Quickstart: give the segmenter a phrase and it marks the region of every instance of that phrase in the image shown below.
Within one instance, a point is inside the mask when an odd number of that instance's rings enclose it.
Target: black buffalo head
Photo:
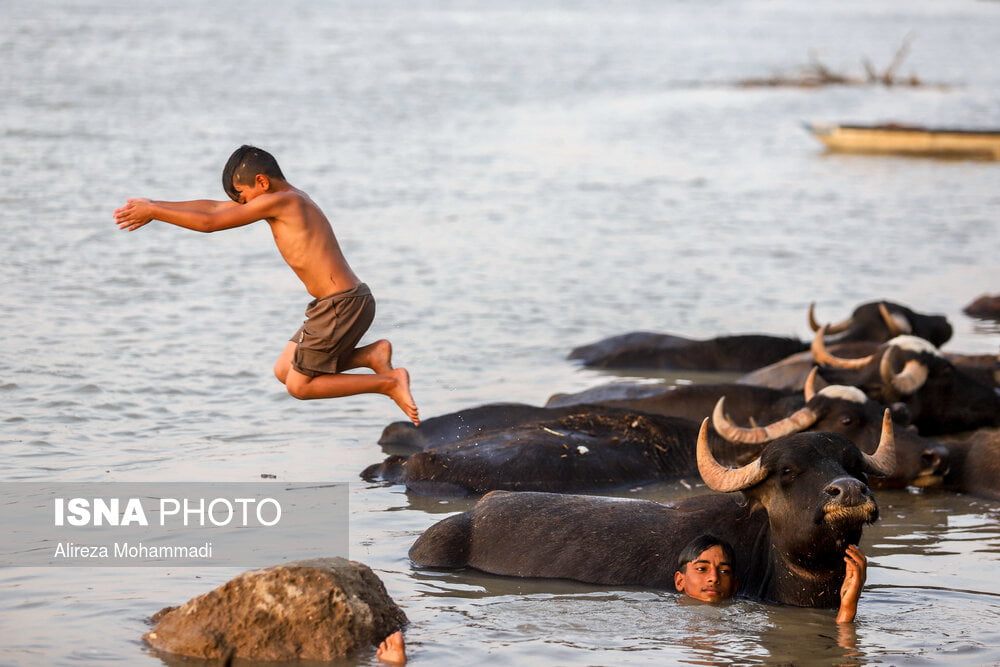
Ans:
[[[857,307],[849,318],[839,323],[828,325],[827,335],[836,337],[836,342],[868,341],[881,343],[900,335],[914,335],[929,341],[936,346],[941,346],[952,337],[952,327],[944,315],[931,315],[918,313],[904,306],[886,301],[864,303]],[[821,328],[815,317],[815,303],[809,306],[808,318],[810,326],[815,333]]]
[[[824,327],[815,335],[811,348],[816,362],[824,366],[823,377],[830,382],[860,387],[872,399],[886,405],[901,402],[908,408],[914,425],[925,435],[935,435],[1000,425],[1000,396],[994,387],[986,385],[954,365],[926,340],[913,336],[899,336],[889,341],[870,354],[857,358],[838,358],[827,350],[823,339]]]
[[[719,492],[741,491],[751,505],[766,508],[774,548],[791,568],[801,567],[810,569],[842,567],[843,552],[847,544],[858,544],[863,526],[878,519],[879,510],[867,482],[869,474],[889,476],[893,474],[895,465],[895,441],[890,410],[884,410],[880,442],[874,454],[861,452],[849,439],[839,434],[814,432],[789,435],[768,444],[756,460],[739,468],[729,468],[718,463],[710,449],[707,433],[709,419],[703,422],[697,446],[699,472],[708,487]]]
[[[719,400],[713,413],[712,425],[723,438],[733,443],[762,444],[783,436],[804,431],[835,432],[847,436],[861,451],[871,454],[875,452],[881,437],[884,405],[870,399],[858,388],[840,385],[830,385],[817,392],[813,389],[817,369],[813,369],[806,384],[805,405],[786,417],[769,424],[748,428],[735,425],[725,412],[724,397]],[[876,480],[875,486],[882,488],[895,488],[907,486],[927,487],[941,485],[949,463],[949,450],[944,445],[921,436],[910,429],[902,428],[895,433],[895,462],[893,475]],[[909,413],[903,409],[904,425],[908,423]]]

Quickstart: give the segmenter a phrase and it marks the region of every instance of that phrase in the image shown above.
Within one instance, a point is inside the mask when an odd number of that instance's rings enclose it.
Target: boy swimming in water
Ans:
[[[376,657],[382,662],[394,665],[401,665],[406,664],[407,659],[402,631],[398,631],[385,638],[380,644],[376,652]]]
[[[733,569],[734,558],[732,549],[727,542],[710,535],[702,535],[688,544],[678,557],[678,567],[675,573],[675,588],[689,597],[706,602],[719,602],[732,596],[738,588],[738,582]],[[840,595],[841,600],[836,622],[847,623],[854,621],[861,590],[866,578],[867,559],[857,546],[849,545],[845,554],[846,572]]]
[[[261,220],[267,221],[280,254],[314,299],[305,310],[307,319],[285,347],[274,366],[274,374],[285,385],[289,394],[298,399],[334,398],[367,393],[380,393],[394,400],[412,422],[419,425],[418,410],[411,393],[409,373],[403,368],[393,368],[391,343],[383,339],[362,347],[355,347],[374,319],[375,303],[370,291],[349,266],[326,216],[307,194],[287,182],[274,157],[259,148],[243,145],[232,154],[223,171],[223,187],[232,201],[201,200],[173,202],[131,199],[114,213],[118,228],[133,232],[154,219],[195,231],[214,232],[243,226]],[[373,370],[375,374],[348,374],[343,371],[364,367]]]
[[[678,557],[678,567],[674,577],[676,590],[696,600],[715,603],[730,598],[738,589],[738,581],[733,569],[734,558],[732,548],[724,541],[709,535],[702,535],[688,544]]]

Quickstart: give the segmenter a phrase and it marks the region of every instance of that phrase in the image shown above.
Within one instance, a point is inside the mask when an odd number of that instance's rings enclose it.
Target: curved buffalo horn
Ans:
[[[929,374],[929,370],[927,366],[918,360],[909,360],[904,366],[903,371],[896,375],[892,385],[902,394],[909,396],[919,390],[927,381]]]
[[[895,472],[896,464],[895,443],[891,410],[887,408],[884,412],[880,440],[875,452],[871,456],[862,452],[867,472],[878,475],[890,476]]]
[[[827,351],[824,341],[824,336],[829,333],[829,325],[824,325],[816,334],[813,339],[811,346],[811,351],[816,362],[824,365],[851,370],[856,370],[864,368],[874,359],[875,354],[860,358],[842,358],[836,357]]]
[[[878,305],[878,310],[892,337],[909,334],[911,333],[910,327],[901,327],[898,321],[893,317],[884,303],[880,302]]]
[[[735,425],[724,414],[724,404],[725,396],[719,399],[714,409],[712,417],[712,423],[717,432],[728,441],[745,444],[758,444],[765,443],[783,436],[802,431],[817,421],[820,416],[808,407],[801,408],[791,415],[774,423],[761,427],[746,428]]]
[[[808,403],[816,393],[816,380],[819,368],[818,366],[813,366],[805,381],[803,389],[805,402]]]
[[[891,387],[904,396],[912,395],[923,386],[929,375],[929,369],[925,364],[916,359],[912,359],[906,362],[901,372],[897,374],[894,370],[894,360],[897,353],[896,345],[890,345],[885,351],[879,365],[881,379],[883,383]]]
[[[711,452],[708,441],[708,425],[709,419],[705,418],[702,423],[697,440],[697,459],[699,472],[708,487],[714,491],[727,492],[742,490],[754,485],[761,481],[767,476],[767,471],[762,466],[759,458],[742,467],[733,469],[721,466]]]
[[[853,323],[853,318],[849,318],[838,324],[834,325],[827,325],[827,335],[830,335],[842,333],[848,329]],[[821,326],[815,318],[815,302],[812,302],[809,307],[808,316],[809,324],[812,330],[816,332],[820,330]]]

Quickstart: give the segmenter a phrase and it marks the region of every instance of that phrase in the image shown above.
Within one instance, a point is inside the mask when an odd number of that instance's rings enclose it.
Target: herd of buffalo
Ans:
[[[876,520],[879,510],[871,488],[920,487],[927,493],[962,493],[1000,500],[1000,356],[945,354],[938,349],[951,338],[952,327],[944,316],[922,314],[888,301],[861,305],[840,324],[818,325],[812,306],[807,314],[815,334],[811,342],[756,334],[695,340],[657,333],[629,333],[575,349],[569,356],[590,368],[717,371],[742,375],[732,382],[688,384],[613,383],[575,394],[557,394],[543,407],[512,403],[477,406],[425,420],[419,427],[404,421],[387,426],[379,443],[392,455],[364,471],[363,478],[405,485],[413,494],[483,496],[472,509],[435,523],[419,537],[408,553],[415,566],[439,568],[470,567],[498,575],[563,578],[604,585],[636,585],[672,589],[677,555],[695,536],[709,532],[733,544],[741,595],[767,601],[813,607],[837,607],[846,545],[859,543],[863,526]],[[655,481],[686,479],[703,484],[711,491],[669,504],[583,493],[612,491]]]

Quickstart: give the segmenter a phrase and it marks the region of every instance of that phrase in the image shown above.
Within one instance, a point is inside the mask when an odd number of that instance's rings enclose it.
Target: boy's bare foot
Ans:
[[[398,631],[386,637],[380,644],[377,650],[376,655],[380,661],[395,664],[405,664],[407,659],[405,652],[405,646],[402,632]]]
[[[386,374],[396,380],[395,386],[388,391],[387,395],[392,398],[414,424],[419,426],[420,422],[419,418],[418,409],[412,396],[410,389],[410,379],[408,371],[404,368],[392,369]]]

